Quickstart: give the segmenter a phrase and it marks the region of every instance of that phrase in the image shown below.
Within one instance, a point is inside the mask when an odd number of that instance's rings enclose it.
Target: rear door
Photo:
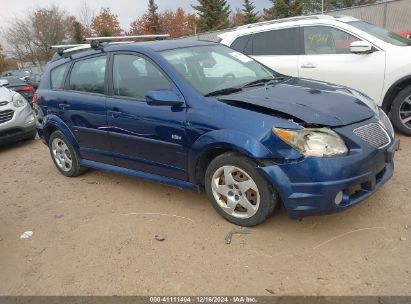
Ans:
[[[298,76],[298,56],[301,52],[300,37],[300,27],[291,27],[289,28],[285,28],[262,32],[256,33],[253,35],[252,46],[252,57],[259,61],[265,65],[280,73],[291,76]]]
[[[108,123],[107,129],[109,133],[117,166],[174,178],[183,180],[187,180],[187,150],[185,146],[185,131],[184,124],[186,113],[186,107],[156,106],[148,105],[145,100],[146,92],[153,90],[173,90],[180,95],[180,93],[170,80],[166,77],[159,67],[146,57],[133,53],[117,53],[112,55],[110,95],[107,103]]]
[[[60,91],[56,96],[56,107],[58,110],[58,114],[69,127],[79,143],[81,158],[110,164],[114,162],[110,155],[111,148],[107,132],[104,128],[107,124],[105,86],[107,59],[107,55],[99,55],[75,61],[68,75],[66,82],[64,91]]]
[[[354,54],[350,52],[350,43],[361,39],[340,29],[328,26],[306,26],[303,28],[304,46],[304,54],[300,56],[298,64],[300,77],[314,79],[334,83],[356,89],[367,94],[376,101],[379,101],[382,91],[384,81],[385,61],[385,52],[377,49],[371,54]]]

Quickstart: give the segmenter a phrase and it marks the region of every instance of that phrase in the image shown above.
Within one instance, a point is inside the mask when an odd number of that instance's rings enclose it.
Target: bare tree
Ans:
[[[59,44],[70,41],[72,35],[75,18],[67,15],[66,11],[60,10],[56,5],[49,8],[41,8],[28,13],[27,17],[21,18],[15,18],[4,32],[3,35],[9,46],[15,55],[16,59],[22,62],[31,62],[34,64],[42,64],[48,61],[55,52],[49,48],[54,44]]]
[[[92,27],[92,22],[95,16],[96,16],[95,11],[94,9],[89,6],[88,5],[86,0],[84,0],[81,5],[81,6],[78,11],[78,19],[80,23],[82,26],[84,32],[83,34],[88,37],[90,37],[91,36],[93,32]]]

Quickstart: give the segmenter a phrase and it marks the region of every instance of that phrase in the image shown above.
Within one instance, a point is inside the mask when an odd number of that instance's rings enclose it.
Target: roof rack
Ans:
[[[124,44],[133,43],[136,41],[114,41],[112,40],[135,39],[147,38],[164,39],[171,36],[168,34],[158,34],[154,35],[139,35],[125,36],[103,37],[88,37],[84,39],[90,43],[85,44],[80,44],[58,45],[54,45],[49,48],[53,49],[57,49],[58,55],[62,56],[65,54],[87,49],[97,49],[104,45],[119,44]]]
[[[330,19],[334,17],[327,15],[309,15],[307,16],[301,16],[285,18],[259,22],[251,24],[249,24],[237,27],[236,30],[240,29],[244,29],[251,28],[253,27],[266,25],[279,23],[286,22],[303,20],[320,19]]]

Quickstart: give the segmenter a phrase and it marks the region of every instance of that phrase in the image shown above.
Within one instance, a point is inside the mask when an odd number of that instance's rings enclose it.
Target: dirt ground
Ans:
[[[16,144],[0,150],[0,295],[272,295],[411,295],[411,158],[411,138],[402,137],[401,151],[396,153],[396,170],[393,178],[375,195],[361,204],[339,214],[306,218],[301,222],[289,220],[283,208],[264,224],[250,229],[251,235],[234,235],[231,245],[226,245],[224,240],[228,232],[235,227],[219,216],[210,205],[204,195],[151,182],[100,171],[92,170],[77,178],[66,178],[55,169],[46,146],[38,140]],[[28,239],[19,239],[20,235],[29,229],[35,233]],[[159,242],[154,237],[159,234],[165,237],[165,241]]]

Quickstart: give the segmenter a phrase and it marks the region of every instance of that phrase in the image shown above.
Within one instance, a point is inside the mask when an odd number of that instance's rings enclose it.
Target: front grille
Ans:
[[[6,110],[4,111],[0,111],[0,124],[9,121],[13,118],[14,112],[13,110]]]
[[[0,101],[0,106],[3,106],[8,104],[8,102],[6,101],[2,101],[1,103]]]
[[[382,126],[380,124],[376,123],[370,123],[372,124],[365,125],[355,129],[354,130],[353,132],[363,140],[368,143],[372,146],[376,148],[381,148],[387,146],[390,142],[391,141],[389,136]]]

